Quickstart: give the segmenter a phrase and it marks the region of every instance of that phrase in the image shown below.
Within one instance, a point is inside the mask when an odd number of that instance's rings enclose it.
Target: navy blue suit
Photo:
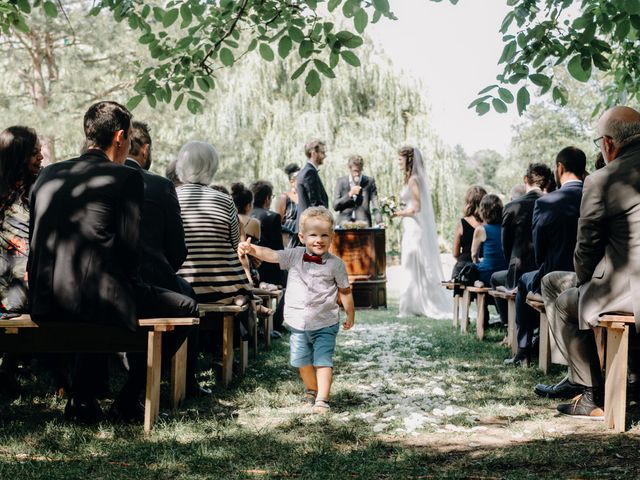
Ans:
[[[573,262],[573,256],[577,239],[577,230],[582,194],[582,182],[573,181],[565,184],[560,189],[543,196],[536,201],[533,214],[532,233],[535,258],[538,269],[527,273],[523,274],[518,283],[518,290],[516,298],[516,316],[518,343],[519,348],[527,348],[531,346],[531,342],[538,318],[536,312],[526,304],[526,296],[528,292],[540,293],[540,280],[548,273],[555,271],[574,271]]]

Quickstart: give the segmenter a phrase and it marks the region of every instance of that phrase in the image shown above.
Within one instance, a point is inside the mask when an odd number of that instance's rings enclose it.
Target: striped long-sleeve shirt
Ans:
[[[230,196],[202,185],[194,184],[186,184],[177,189],[188,252],[187,258],[178,273],[190,283],[196,292],[199,303],[230,303],[234,296],[248,292],[250,285],[238,258],[237,249],[240,240],[238,216],[236,208]]]

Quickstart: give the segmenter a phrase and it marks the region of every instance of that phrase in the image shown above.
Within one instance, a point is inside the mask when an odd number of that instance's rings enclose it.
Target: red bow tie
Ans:
[[[323,262],[322,257],[320,256],[312,255],[307,253],[303,253],[303,261],[306,262],[310,262],[318,264],[322,264]]]

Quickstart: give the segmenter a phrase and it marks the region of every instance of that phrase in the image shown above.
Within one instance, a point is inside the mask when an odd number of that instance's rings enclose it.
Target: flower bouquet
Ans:
[[[396,202],[394,195],[389,197],[383,197],[379,199],[378,206],[373,208],[372,211],[374,215],[381,214],[383,224],[389,225],[393,223],[394,215],[399,206]]]

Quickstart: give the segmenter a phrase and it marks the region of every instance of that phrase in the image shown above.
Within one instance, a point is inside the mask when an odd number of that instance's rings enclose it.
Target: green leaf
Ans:
[[[180,93],[176,99],[174,105],[174,109],[177,110],[179,109],[183,101],[185,95],[184,93]]]
[[[138,28],[138,18],[134,15],[132,15],[128,17],[128,24],[131,29],[134,30]]]
[[[503,101],[498,98],[494,98],[492,101],[492,105],[495,111],[499,113],[506,113],[508,109],[506,105]]]
[[[389,2],[388,0],[373,0],[373,4],[375,9],[383,14],[388,14],[390,9]]]
[[[171,26],[177,19],[179,14],[179,11],[176,7],[165,12],[162,22],[164,28],[167,28]]]
[[[476,106],[476,112],[481,116],[485,114],[490,110],[490,106],[488,103],[484,102],[480,103]]]
[[[45,1],[43,4],[43,8],[45,12],[46,16],[54,18],[58,16],[58,9],[55,3],[54,3],[50,1]]]
[[[180,16],[182,17],[182,21],[180,26],[181,28],[185,28],[189,26],[192,20],[192,14],[188,4],[186,3],[185,3],[181,5],[180,10]]]
[[[498,91],[499,96],[505,103],[509,104],[513,103],[514,99],[513,95],[508,89],[504,88],[499,88]]]
[[[274,53],[270,46],[269,45],[265,43],[261,43],[259,46],[259,52],[262,58],[267,61],[273,61],[275,57]]]
[[[619,22],[618,22],[616,26],[615,37],[621,41],[626,39],[630,31],[631,25],[629,20],[625,18]]]
[[[291,77],[291,80],[295,80],[303,74],[311,60],[307,60],[299,67],[294,72]]]
[[[349,64],[355,67],[360,67],[361,63],[359,59],[353,52],[349,51],[341,51],[340,54],[341,55],[343,60]]]
[[[320,91],[321,85],[321,80],[319,75],[317,71],[312,69],[308,73],[305,79],[305,84],[306,90],[309,95],[314,96]]]
[[[312,41],[308,39],[304,39],[300,44],[299,48],[299,52],[300,57],[305,58],[306,58],[310,57],[313,53],[314,49],[314,45]]]
[[[203,109],[202,108],[202,104],[197,100],[192,98],[187,101],[187,108],[189,112],[195,115],[201,113]]]
[[[521,87],[517,93],[516,99],[518,114],[521,116],[524,112],[530,103],[530,95],[528,89],[525,87]]]
[[[368,15],[366,11],[362,8],[357,11],[354,17],[354,26],[357,32],[361,34],[364,32],[368,23]]]
[[[531,74],[530,76],[529,74],[529,79],[536,85],[541,87],[545,87],[551,83],[551,79],[547,76],[543,74]]]
[[[315,68],[321,73],[327,77],[333,79],[335,78],[335,75],[332,69],[325,63],[320,60],[316,59],[313,60]]]
[[[382,15],[380,12],[381,11],[376,10],[373,15],[372,22],[373,23],[375,24],[376,23],[381,19]]]
[[[17,0],[17,4],[19,9],[23,12],[27,14],[31,12],[31,6],[28,0]]]
[[[472,108],[476,106],[480,103],[484,102],[488,99],[491,98],[491,95],[484,95],[477,98],[469,104],[467,108]]]
[[[337,65],[339,61],[339,54],[335,52],[332,51],[330,54],[329,59],[329,64],[330,68],[335,68]]]
[[[594,53],[593,54],[593,61],[595,66],[602,71],[608,71],[611,67],[611,66],[607,58],[602,55],[602,54],[596,52]]]
[[[340,4],[342,0],[329,0],[328,4],[328,8],[329,12],[333,12]]]
[[[567,66],[568,71],[575,79],[579,81],[584,82],[588,81],[591,75],[591,65],[589,61],[589,68],[585,69],[582,62],[582,57],[579,53],[570,60]]]
[[[235,60],[233,52],[228,48],[225,47],[220,50],[219,55],[220,60],[224,66],[232,66]]]
[[[144,95],[137,95],[128,100],[126,106],[129,110],[133,110],[137,107],[144,97]]]
[[[312,9],[315,10],[317,7],[317,0],[306,0],[307,5]]]
[[[482,95],[489,92],[490,91],[499,86],[494,84],[486,87],[480,91],[479,90],[478,95]]]
[[[278,45],[278,53],[281,58],[286,58],[289,54],[292,49],[292,41],[290,37],[286,35],[282,37],[281,38]]]
[[[155,108],[157,104],[157,101],[154,95],[152,94],[147,94],[146,97],[148,104],[153,108]]]
[[[562,105],[565,105],[567,101],[568,96],[568,92],[563,87],[557,86],[553,88],[552,96],[554,101]]]
[[[363,39],[357,35],[354,34],[348,31],[342,31],[335,35],[341,43],[343,45],[348,48],[357,48],[363,44]]]
[[[139,37],[138,41],[142,44],[148,44],[152,43],[155,39],[155,35],[152,33],[146,33]]]
[[[210,90],[210,86],[206,79],[202,77],[198,77],[196,81],[197,81],[198,85],[202,91],[206,93],[207,92]]]
[[[625,8],[626,11],[630,14],[640,14],[640,3],[636,0],[625,0],[624,4]]]
[[[299,28],[295,26],[290,26],[288,30],[288,33],[291,38],[294,42],[299,43],[303,41],[305,37],[303,31]]]
[[[498,62],[500,64],[504,63],[508,63],[515,57],[517,50],[517,44],[515,40],[506,44],[504,48],[501,56]]]

